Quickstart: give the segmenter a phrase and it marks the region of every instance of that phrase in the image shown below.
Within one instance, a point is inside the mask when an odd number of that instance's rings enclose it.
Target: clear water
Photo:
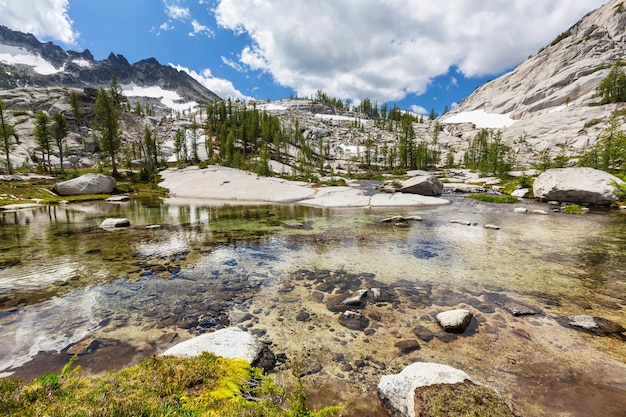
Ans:
[[[99,343],[80,359],[85,370],[95,372],[117,368],[163,350],[176,341],[232,323],[243,326],[272,344],[272,350],[288,359],[276,369],[278,377],[288,379],[294,367],[309,374],[303,378],[312,402],[349,404],[354,414],[384,415],[363,398],[373,398],[380,375],[395,373],[416,360],[445,363],[464,370],[478,381],[494,387],[526,415],[621,415],[626,407],[626,343],[617,335],[606,337],[586,334],[558,325],[558,317],[580,314],[602,317],[626,327],[626,213],[596,212],[580,216],[555,213],[548,215],[514,214],[512,206],[481,203],[455,198],[451,206],[422,210],[324,210],[293,206],[183,206],[154,201],[134,201],[124,204],[96,203],[49,207],[0,215],[0,373],[26,377],[32,372],[54,371],[66,359],[65,348],[91,337]],[[378,286],[395,295],[392,301],[368,304],[361,312],[370,320],[366,331],[349,330],[338,322],[339,313],[328,310],[326,303],[335,296]],[[458,307],[468,308],[477,316],[472,331],[455,338],[437,337],[427,342],[417,339],[413,330],[419,325],[441,335],[433,318],[437,312]],[[514,317],[494,302],[503,296],[535,306],[544,313],[534,316]],[[132,222],[129,229],[108,231],[97,228],[106,217],[126,217]],[[382,218],[397,214],[422,216],[423,221],[400,225],[379,223]],[[420,343],[419,349],[408,352],[397,347],[408,341]],[[456,219],[473,222],[470,227],[450,222]],[[485,224],[496,224],[501,230],[484,229]],[[547,208],[535,203],[526,203],[529,208]]]

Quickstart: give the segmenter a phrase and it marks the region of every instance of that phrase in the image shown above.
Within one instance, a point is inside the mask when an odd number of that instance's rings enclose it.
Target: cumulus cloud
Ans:
[[[188,34],[191,36],[195,36],[199,34],[203,34],[208,36],[210,37],[214,37],[214,32],[207,26],[203,25],[193,18],[191,22],[193,30]]]
[[[252,100],[253,98],[245,95],[235,88],[231,81],[221,78],[214,77],[209,69],[203,69],[200,73],[180,65],[169,63],[170,66],[180,71],[185,72],[201,84],[225,100],[229,97],[233,99],[238,99],[243,101]]]
[[[268,73],[281,85],[292,88],[301,96],[308,96],[320,89],[336,97],[356,99],[367,97],[380,101],[400,100],[410,94],[422,95],[433,77],[446,73],[454,66],[465,77],[497,74],[518,64],[572,25],[587,13],[603,4],[605,0],[546,0],[539,2],[524,0],[449,0],[445,2],[418,0],[352,0],[332,1],[286,0],[220,0],[214,13],[220,27],[250,36],[251,42],[241,50],[239,57],[241,63],[251,69]]]
[[[62,42],[68,45],[75,45],[79,35],[73,28],[73,23],[68,14],[69,0],[24,0],[16,1],[0,0],[0,24],[12,29],[32,34],[39,38],[51,38]]]

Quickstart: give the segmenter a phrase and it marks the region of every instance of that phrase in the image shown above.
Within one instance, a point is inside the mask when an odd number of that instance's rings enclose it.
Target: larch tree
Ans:
[[[67,136],[69,132],[68,123],[66,118],[60,113],[56,113],[53,117],[54,124],[52,126],[52,135],[54,138],[59,154],[61,172],[64,172],[63,160],[64,158],[64,140]]]
[[[41,111],[36,112],[35,123],[34,136],[37,144],[40,148],[42,153],[42,160],[45,172],[47,165],[47,169],[51,174],[52,168],[50,159],[51,149],[52,148],[51,133],[50,118],[47,113]]]
[[[6,160],[6,164],[9,175],[13,174],[13,171],[10,158],[10,152],[12,147],[14,134],[14,127],[8,123],[8,118],[5,112],[5,106],[1,97],[0,99],[0,148],[4,151]]]
[[[112,95],[101,87],[97,93],[94,109],[95,114],[93,122],[93,128],[97,135],[101,149],[110,156],[113,177],[118,175],[116,160],[116,154],[119,150],[121,146],[120,131],[120,126],[121,108],[116,102]]]

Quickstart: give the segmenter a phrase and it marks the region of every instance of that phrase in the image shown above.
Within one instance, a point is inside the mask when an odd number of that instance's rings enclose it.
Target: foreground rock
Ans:
[[[215,332],[201,335],[189,340],[180,343],[170,348],[162,354],[166,356],[187,357],[191,358],[199,356],[202,352],[208,352],[226,358],[243,358],[252,364],[256,362],[263,350],[264,346],[262,342],[252,335],[236,327],[232,327],[219,330]]]
[[[614,184],[623,184],[622,180],[606,172],[590,168],[559,168],[548,170],[540,175],[535,181],[533,187],[534,196],[542,199],[581,204],[589,204],[599,206],[606,206],[610,205],[618,199],[616,195],[617,189]]]
[[[404,193],[409,193],[427,196],[441,196],[443,189],[443,185],[437,177],[430,175],[432,176],[417,176],[409,179],[403,182],[400,191]]]
[[[110,194],[114,189],[116,185],[116,182],[114,178],[101,174],[86,174],[79,177],[66,181],[55,184],[52,190],[57,194],[61,196],[69,196],[91,194]]]
[[[378,394],[380,399],[393,416],[407,416],[412,417],[416,416],[415,411],[415,393],[416,388],[438,384],[452,384],[461,383],[467,380],[471,382],[471,378],[464,372],[446,365],[423,362],[418,362],[407,366],[400,374],[382,376],[378,386]]]

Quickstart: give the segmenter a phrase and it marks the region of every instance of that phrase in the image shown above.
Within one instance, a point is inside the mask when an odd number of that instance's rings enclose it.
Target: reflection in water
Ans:
[[[540,372],[539,361],[548,361],[558,372],[582,372],[574,363],[582,357],[598,362],[595,345],[617,360],[610,377],[618,384],[625,384],[625,348],[611,341],[582,342],[578,334],[560,328],[550,317],[554,315],[589,314],[624,324],[626,223],[624,217],[610,214],[578,216],[563,215],[537,216],[513,214],[511,207],[456,200],[451,206],[419,211],[423,221],[400,225],[378,223],[379,219],[396,214],[416,214],[409,210],[353,211],[320,210],[298,206],[248,206],[222,207],[180,206],[134,200],[125,204],[95,203],[48,207],[17,213],[0,213],[0,327],[5,341],[0,346],[0,372],[18,370],[40,351],[61,351],[88,335],[97,337],[102,346],[113,346],[120,341],[132,345],[137,353],[159,351],[176,334],[196,334],[217,327],[241,323],[260,336],[264,336],[295,362],[304,355],[325,365],[327,380],[318,380],[320,393],[333,375],[352,372],[346,379],[359,381],[371,391],[380,375],[419,359],[436,359],[471,371],[506,392],[511,389],[520,402],[536,401],[516,388],[534,372]],[[472,308],[479,317],[478,333],[466,339],[433,340],[420,347],[423,357],[399,355],[394,343],[416,338],[416,322],[422,331],[436,332],[432,317],[438,310],[457,306]],[[337,316],[326,308],[327,298],[374,285],[387,289],[396,298],[364,308],[370,325],[365,333],[350,331],[337,324]],[[547,314],[526,321],[506,316],[493,302],[507,296],[536,305]],[[108,231],[97,228],[106,217],[126,217],[132,222],[129,229]],[[544,374],[531,382],[539,390],[556,383]],[[362,368],[348,364],[366,360],[373,368]],[[460,218],[476,225],[466,226],[449,222]],[[482,228],[487,223],[499,225],[498,231]],[[578,352],[577,358],[567,358],[570,348]],[[344,362],[334,360],[339,354],[332,349],[340,349]],[[315,342],[317,347],[309,353],[307,343]]]

